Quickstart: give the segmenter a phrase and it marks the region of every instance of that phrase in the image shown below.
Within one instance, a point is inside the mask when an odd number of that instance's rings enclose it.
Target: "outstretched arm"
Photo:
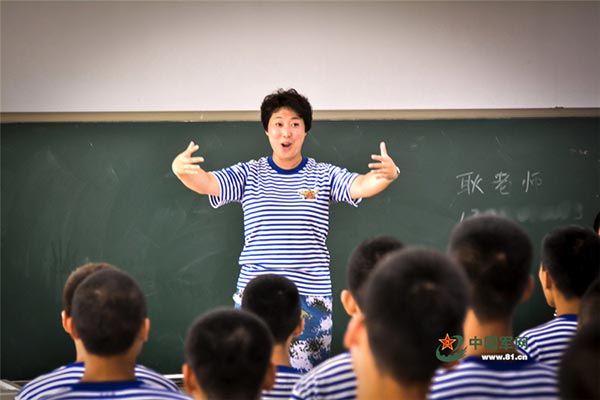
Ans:
[[[380,146],[380,154],[371,156],[372,159],[379,162],[369,163],[370,172],[358,176],[353,182],[350,188],[350,194],[353,199],[372,197],[383,191],[386,188],[399,176],[399,170],[390,156],[388,155],[385,143],[381,141]]]
[[[220,187],[218,181],[214,175],[203,170],[198,164],[205,161],[203,157],[193,157],[192,154],[198,150],[199,146],[192,141],[184,151],[176,156],[172,163],[172,169],[175,174],[186,187],[198,193],[203,194],[218,196],[220,195]]]

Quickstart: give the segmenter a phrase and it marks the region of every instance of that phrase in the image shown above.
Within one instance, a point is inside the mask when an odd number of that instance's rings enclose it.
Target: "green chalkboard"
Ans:
[[[124,269],[138,279],[147,295],[152,326],[151,337],[142,354],[141,362],[164,373],[179,373],[182,360],[182,347],[188,324],[199,314],[215,306],[231,306],[238,270],[237,258],[243,243],[242,214],[238,204],[212,210],[207,199],[186,189],[170,171],[171,160],[193,139],[200,145],[209,170],[270,154],[269,144],[259,122],[221,122],[187,123],[156,123],[13,123],[1,125],[1,244],[2,378],[27,379],[73,360],[74,350],[60,323],[62,285],[72,269],[88,261],[107,261]],[[539,241],[548,230],[563,224],[589,225],[600,208],[600,118],[532,119],[392,121],[316,121],[305,143],[304,155],[364,173],[372,153],[377,153],[381,139],[402,170],[401,177],[376,198],[366,200],[357,208],[345,205],[333,205],[328,243],[331,252],[334,299],[334,354],[342,351],[342,339],[347,319],[337,297],[345,284],[345,263],[350,252],[359,241],[377,234],[392,234],[407,243],[444,250],[450,230],[463,217],[486,211],[507,215],[522,223],[536,245],[536,264],[539,258]],[[548,319],[553,312],[544,303],[538,283],[534,297],[519,308],[514,330],[519,331]]]

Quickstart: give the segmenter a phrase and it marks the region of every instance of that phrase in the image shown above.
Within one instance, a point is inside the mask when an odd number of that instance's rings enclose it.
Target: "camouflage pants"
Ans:
[[[332,296],[301,296],[302,310],[302,316],[305,321],[305,325],[303,333],[298,337],[293,340],[290,350],[290,360],[291,366],[304,372],[308,371],[329,357],[332,337]]]
[[[305,373],[323,361],[329,358],[332,336],[332,296],[301,296],[302,316],[305,321],[305,326],[302,334],[293,340],[290,349],[290,360],[291,366]],[[233,297],[236,309],[241,307],[241,295],[238,291]]]

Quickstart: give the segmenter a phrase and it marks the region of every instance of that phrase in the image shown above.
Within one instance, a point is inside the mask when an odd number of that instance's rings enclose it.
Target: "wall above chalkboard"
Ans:
[[[73,360],[72,344],[60,325],[61,293],[65,279],[74,268],[88,261],[108,261],[128,271],[138,280],[147,294],[152,330],[140,362],[167,374],[180,371],[183,341],[192,318],[214,306],[231,305],[238,271],[237,260],[243,241],[241,209],[234,204],[214,211],[206,199],[187,190],[170,171],[171,160],[193,140],[199,144],[206,169],[215,169],[269,154],[268,141],[259,122],[229,122],[3,123],[1,127],[2,231],[2,333],[2,378],[27,379]],[[600,207],[600,118],[582,118],[457,119],[447,120],[363,120],[315,121],[305,143],[303,155],[365,173],[372,153],[377,153],[381,140],[403,172],[398,180],[378,197],[364,200],[358,209],[341,205],[332,207],[329,241],[334,294],[334,353],[339,351],[347,319],[337,298],[345,283],[345,262],[356,243],[372,235],[391,234],[408,244],[444,249],[451,228],[463,218],[483,212],[502,214],[521,222],[538,249],[543,234],[559,225],[576,224],[590,226]],[[520,331],[552,316],[537,287],[535,297],[520,308],[514,330]]]

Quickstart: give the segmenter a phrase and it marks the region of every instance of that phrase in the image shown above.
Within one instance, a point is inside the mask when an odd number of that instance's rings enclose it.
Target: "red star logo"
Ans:
[[[443,345],[441,350],[448,348],[451,350],[453,350],[453,343],[457,340],[455,339],[451,339],[448,334],[447,332],[446,335],[444,339],[438,339],[442,344]]]

